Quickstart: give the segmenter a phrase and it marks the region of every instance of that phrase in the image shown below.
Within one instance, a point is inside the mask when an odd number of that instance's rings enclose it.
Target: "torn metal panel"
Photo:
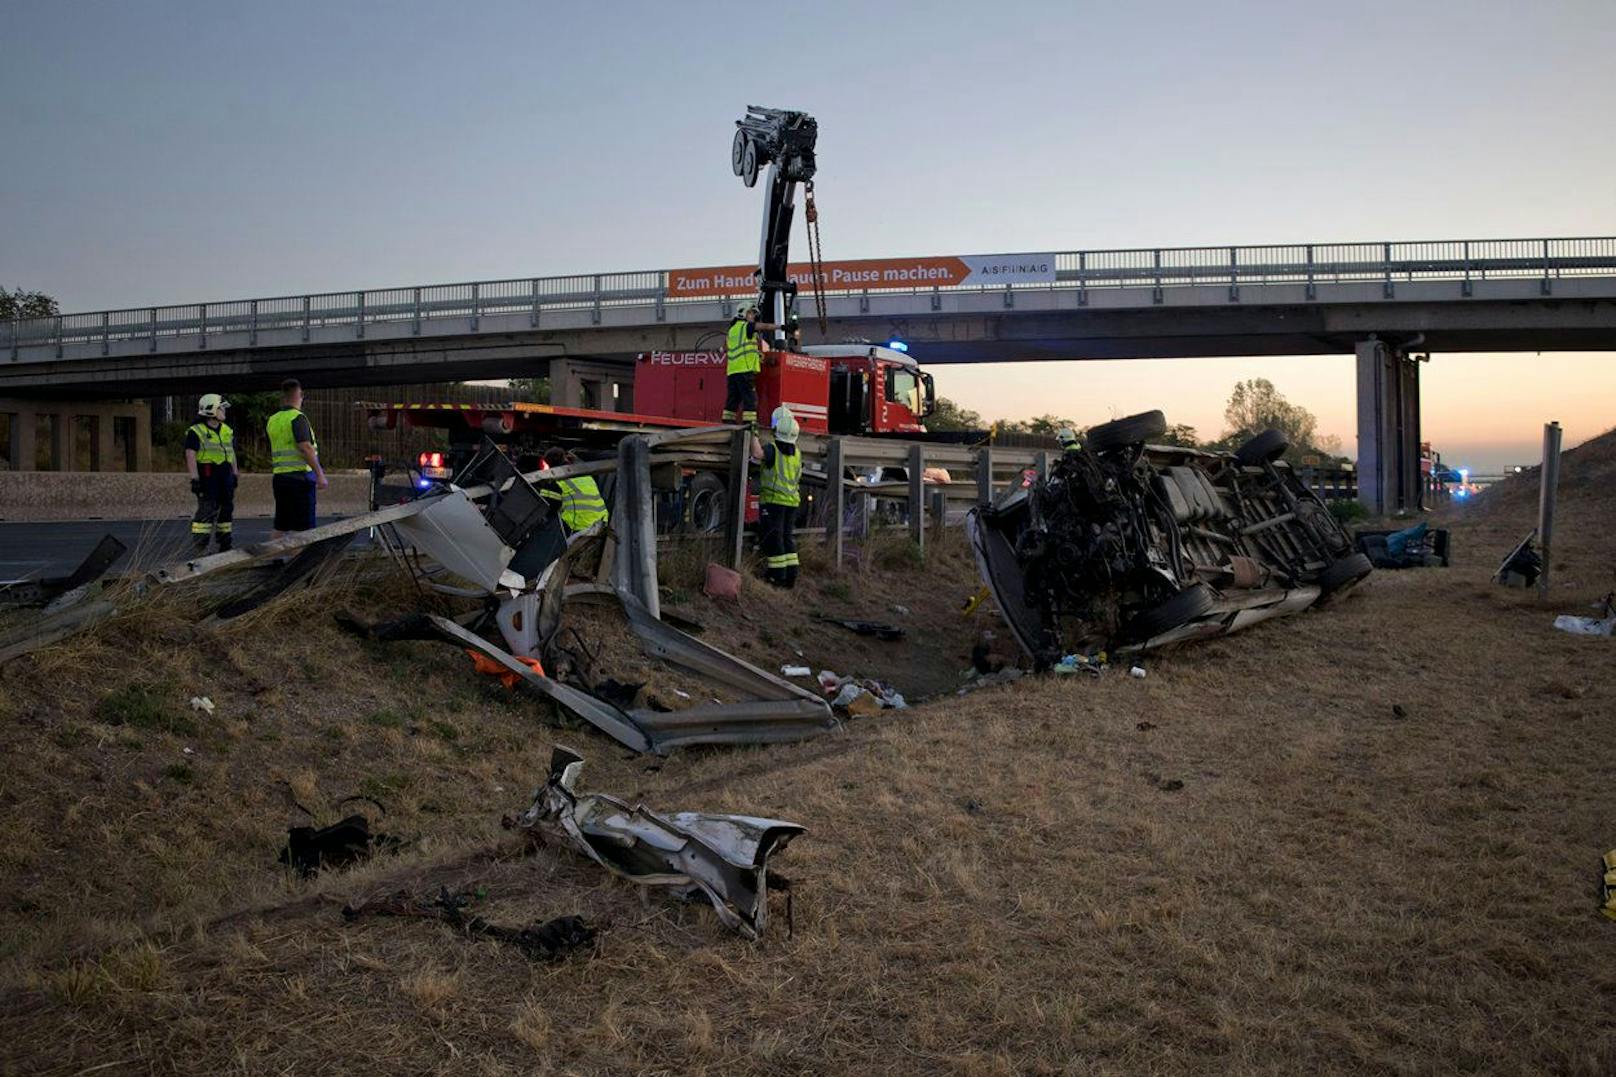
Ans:
[[[453,574],[481,586],[489,594],[504,589],[521,589],[526,583],[519,575],[505,571],[516,551],[505,543],[463,489],[454,489],[436,500],[425,510],[395,523],[395,527],[406,540],[435,559]]]
[[[789,743],[811,738],[836,727],[838,722],[821,701],[778,700],[728,704],[712,704],[667,712],[638,709],[629,712],[629,716],[646,730],[660,753],[701,744],[754,744]]]
[[[795,823],[750,816],[688,812],[662,815],[605,794],[578,794],[577,783],[584,761],[575,751],[559,746],[554,749],[547,781],[536,793],[532,804],[518,819],[518,825],[568,845],[613,874],[640,885],[665,887],[680,897],[705,896],[726,926],[755,941],[764,932],[768,913],[768,859],[806,829]]]
[[[90,584],[102,577],[127,550],[126,544],[109,534],[104,536],[79,565],[69,575],[29,581],[20,581],[0,588],[0,605],[42,605],[50,602],[53,613],[65,608],[85,595]]]
[[[763,700],[808,700],[822,707],[828,729],[835,724],[829,710],[818,696],[795,684],[702,641],[694,638],[651,616],[645,609],[630,602],[624,602],[624,610],[630,625],[648,655],[666,661]]]
[[[655,620],[660,614],[658,586],[656,532],[647,438],[631,435],[619,443],[615,504],[612,516],[613,529],[617,538],[613,582],[625,606],[638,603]]]

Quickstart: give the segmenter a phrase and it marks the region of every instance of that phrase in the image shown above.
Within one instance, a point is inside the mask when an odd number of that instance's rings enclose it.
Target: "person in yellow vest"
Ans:
[[[295,378],[282,382],[282,408],[270,416],[266,424],[272,463],[272,485],[275,507],[271,538],[279,538],[290,532],[310,530],[316,526],[316,491],[329,485],[318,456],[317,444],[309,421],[300,409],[303,398],[302,386]]]
[[[1062,427],[1057,433],[1057,440],[1064,454],[1075,454],[1082,452],[1082,444],[1076,432],[1070,427]]]
[[[608,509],[594,478],[589,476],[559,479],[552,485],[545,485],[540,490],[541,496],[559,503],[557,510],[566,534],[570,535],[584,530],[608,518]],[[578,462],[574,455],[559,446],[547,450],[544,459],[548,468],[557,468]]]
[[[768,582],[778,587],[794,588],[800,565],[794,537],[795,519],[800,502],[802,458],[796,444],[800,426],[787,407],[782,405],[776,409],[771,418],[773,442],[766,446],[754,439],[751,454],[760,466],[760,538]]]
[[[762,353],[757,331],[771,331],[777,328],[774,324],[758,322],[759,311],[755,305],[738,310],[726,335],[727,359],[726,398],[721,421],[755,426],[757,417],[756,377],[761,367]]]
[[[184,441],[184,453],[192,493],[197,497],[197,507],[190,526],[196,552],[204,553],[216,535],[219,553],[232,548],[234,495],[239,477],[232,428],[224,422],[228,404],[218,393],[201,396],[198,403],[198,421],[187,430]]]

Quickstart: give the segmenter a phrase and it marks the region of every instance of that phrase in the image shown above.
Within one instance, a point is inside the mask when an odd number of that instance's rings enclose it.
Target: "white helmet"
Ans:
[[[1079,441],[1076,432],[1070,427],[1061,427],[1057,433],[1056,438],[1059,444],[1063,446],[1070,446],[1075,444]]]
[[[225,412],[229,405],[218,393],[203,394],[199,399],[197,412],[199,416],[221,420],[225,419]]]
[[[789,444],[794,444],[797,440],[800,428],[798,422],[786,406],[782,405],[775,409],[771,417],[771,423],[776,439]]]

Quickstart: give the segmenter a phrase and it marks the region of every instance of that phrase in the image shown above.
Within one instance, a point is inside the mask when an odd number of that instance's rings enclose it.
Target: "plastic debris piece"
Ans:
[[[1142,679],[1146,677],[1146,670],[1142,667],[1136,665],[1130,668],[1129,673],[1130,677],[1137,679]]]
[[[194,696],[189,700],[190,704],[194,710],[201,711],[211,715],[215,710],[215,705],[210,697],[200,696],[202,697]]]
[[[1553,628],[1575,635],[1609,637],[1616,633],[1616,616],[1601,619],[1570,615],[1558,615],[1553,622]]]
[[[810,667],[803,665],[794,665],[789,664],[781,666],[781,672],[783,676],[792,677],[802,677],[809,676],[813,673]]]
[[[708,597],[716,599],[723,598],[739,599],[742,584],[740,573],[715,563],[709,563],[706,568],[703,591]]]
[[[692,698],[690,694],[679,689],[675,688],[673,690],[674,694],[681,698],[688,700]]]

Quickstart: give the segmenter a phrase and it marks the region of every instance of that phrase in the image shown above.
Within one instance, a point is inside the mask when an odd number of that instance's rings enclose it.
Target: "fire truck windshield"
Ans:
[[[886,388],[887,401],[906,405],[915,415],[920,415],[919,382],[916,374],[908,370],[894,369],[889,372]]]

